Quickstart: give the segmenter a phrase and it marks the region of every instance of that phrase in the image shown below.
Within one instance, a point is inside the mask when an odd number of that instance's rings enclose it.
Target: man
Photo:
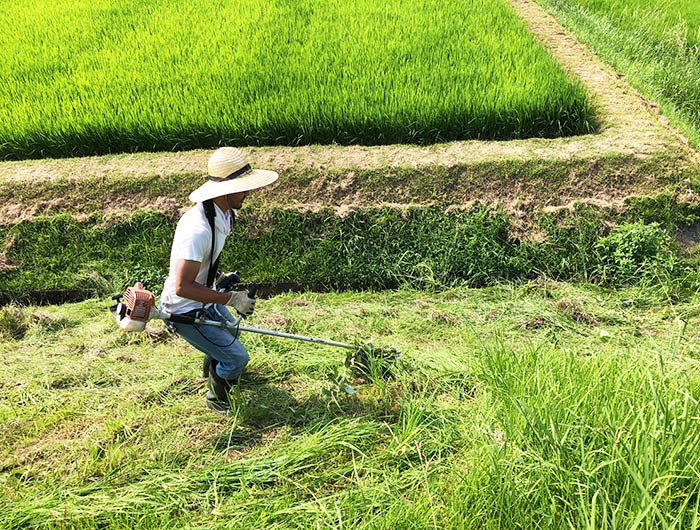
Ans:
[[[219,257],[235,217],[234,211],[241,208],[246,197],[254,190],[273,183],[278,177],[277,172],[250,168],[240,150],[230,147],[223,147],[214,152],[208,162],[208,181],[189,195],[189,199],[197,204],[186,212],[179,221],[175,233],[171,253],[169,271],[160,299],[161,308],[173,314],[188,314],[211,320],[235,320],[226,306],[233,307],[240,315],[249,316],[254,312],[255,301],[247,291],[226,292],[217,290],[214,280],[218,272]],[[207,407],[224,415],[230,413],[228,393],[232,385],[240,376],[249,360],[248,352],[238,339],[236,333],[218,327],[192,324],[168,323],[190,344],[205,354],[205,360],[211,359],[210,363],[205,363],[205,375],[208,379]]]

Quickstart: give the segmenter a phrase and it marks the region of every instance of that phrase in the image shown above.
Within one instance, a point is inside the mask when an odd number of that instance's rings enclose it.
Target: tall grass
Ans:
[[[366,208],[342,217],[329,210],[306,212],[284,209],[259,210],[250,208],[238,222],[222,258],[223,269],[240,270],[244,281],[289,284],[320,289],[382,289],[402,286],[437,289],[458,285],[482,286],[504,281],[521,281],[541,276],[611,285],[639,284],[644,282],[680,284],[685,268],[667,231],[655,224],[626,223],[611,231],[597,211],[587,208],[540,217],[540,241],[522,240],[515,236],[510,217],[501,210],[478,206],[471,209],[446,212],[439,208]],[[168,260],[176,219],[156,212],[138,212],[129,217],[117,219],[95,217],[79,221],[68,215],[41,217],[0,229],[0,240],[4,240],[5,259],[12,265],[0,271],[0,294],[16,300],[27,300],[28,293],[83,289],[98,295],[116,292],[138,280],[158,293],[167,272]],[[698,271],[687,271],[694,278]]]
[[[83,2],[75,0],[41,1],[29,3],[6,3],[0,16],[2,26],[14,29],[0,34],[0,158],[79,155],[140,150],[179,150],[228,144],[235,145],[334,143],[350,144],[425,143],[468,138],[497,139],[589,133],[594,127],[593,112],[581,83],[568,77],[542,47],[535,42],[504,0],[459,0],[455,2],[353,2],[308,0],[275,4],[258,0],[214,3],[198,0],[185,4],[171,0],[144,3],[133,0]]]
[[[236,415],[224,420],[204,408],[204,383],[198,378],[200,358],[189,346],[155,325],[144,335],[127,335],[116,329],[102,299],[64,306],[11,308],[18,330],[0,343],[0,430],[0,527],[5,529],[306,528],[590,528],[698,528],[700,376],[697,351],[699,296],[675,305],[642,289],[609,290],[539,281],[517,288],[457,289],[426,295],[413,290],[355,293],[285,295],[260,301],[253,318],[255,325],[350,341],[359,337],[404,350],[393,379],[354,383],[358,393],[348,397],[327,378],[342,363],[344,352],[318,345],[249,335],[241,338],[253,354],[248,373],[233,393]]]
[[[700,74],[697,65],[700,60],[700,6],[693,0],[675,0],[660,2],[652,0],[539,0],[549,8],[584,41],[619,71],[625,74],[635,88],[660,105],[661,109],[690,140],[696,148],[700,145]]]
[[[514,482],[523,481],[519,488],[529,492],[525,499],[519,492],[514,495],[518,504],[530,499],[536,502],[551,501],[539,515],[548,527],[603,528],[700,528],[700,476],[695,459],[700,447],[700,433],[696,425],[700,409],[697,381],[698,371],[674,360],[673,350],[650,352],[642,356],[619,351],[582,359],[569,352],[557,352],[534,346],[516,354],[500,345],[489,351],[484,364],[486,380],[490,381],[503,407],[501,414],[506,436],[512,440]]]

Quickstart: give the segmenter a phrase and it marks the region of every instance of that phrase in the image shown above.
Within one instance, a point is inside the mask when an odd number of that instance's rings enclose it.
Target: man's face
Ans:
[[[250,194],[250,191],[243,191],[245,192],[240,192],[226,195],[225,197],[227,205],[230,210],[237,210],[241,208],[243,204],[244,199]]]

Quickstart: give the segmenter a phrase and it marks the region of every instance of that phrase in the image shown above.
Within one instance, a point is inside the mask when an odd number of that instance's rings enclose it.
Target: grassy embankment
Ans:
[[[46,156],[77,156],[117,152],[182,150],[222,145],[254,145],[430,143],[471,138],[492,139],[558,136],[590,132],[596,127],[592,109],[583,85],[569,76],[529,34],[504,0],[461,0],[449,3],[363,2],[300,2],[272,5],[261,0],[247,0],[228,8],[205,1],[144,3],[132,0],[86,2],[44,0],[30,4],[10,3],[0,12],[0,24],[14,29],[0,35],[0,158],[42,158]]]
[[[377,345],[398,347],[405,353],[394,379],[355,383],[357,395],[340,394],[330,380],[342,366],[343,350],[251,335],[243,338],[253,353],[249,375],[235,392],[235,417],[223,420],[204,408],[204,383],[197,379],[199,357],[188,345],[155,326],[149,334],[129,335],[119,332],[105,311],[105,299],[57,307],[0,309],[1,398],[0,403],[0,526],[5,529],[327,528],[661,528],[690,530],[699,527],[700,477],[700,363],[697,349],[700,302],[697,291],[670,305],[663,288],[624,289],[618,292],[546,282],[475,290],[459,289],[430,294],[407,291],[377,293],[284,295],[260,302],[251,324],[341,340],[371,339]]]
[[[671,119],[671,124],[682,131],[697,149],[700,145],[700,71],[697,67],[700,61],[700,4],[694,0],[672,0],[661,2],[650,0],[538,0],[555,14],[563,24],[572,29],[582,41],[589,45],[617,70],[626,75],[632,85],[659,106],[662,112]]]
[[[241,270],[244,280],[339,289],[350,288],[377,289],[404,285],[434,287],[462,284],[477,286],[544,275],[562,280],[614,283],[621,279],[615,269],[626,260],[625,269],[665,262],[664,272],[674,271],[677,251],[655,227],[639,228],[626,247],[604,247],[601,239],[611,236],[618,246],[624,243],[614,225],[656,223],[670,234],[699,220],[698,205],[677,199],[675,190],[691,180],[698,189],[697,168],[678,158],[623,159],[612,155],[608,159],[533,161],[504,160],[461,167],[347,169],[317,169],[298,164],[284,171],[281,185],[253,197],[240,214],[233,239],[224,255],[223,268]],[[58,300],[62,291],[79,290],[78,296],[99,296],[118,291],[139,278],[151,289],[159,292],[167,267],[170,244],[179,209],[187,206],[186,193],[202,182],[200,172],[159,175],[155,172],[137,176],[65,177],[35,181],[11,179],[0,184],[0,200],[17,211],[30,213],[26,219],[1,226],[0,291],[3,299],[38,300],[42,291],[53,291]],[[570,185],[571,174],[592,188],[609,188],[619,181],[619,204],[608,207],[592,204],[547,211],[536,202]],[[533,193],[532,204],[516,214],[484,202],[455,208],[467,193],[480,198],[479,186],[493,186],[497,179],[516,180]],[[332,207],[333,194],[324,192],[349,179],[352,174],[352,188],[340,189],[340,205],[346,195],[363,197],[341,216]],[[629,188],[636,180],[645,184]]]
[[[608,285],[635,281],[650,273],[663,278],[694,275],[694,265],[682,266],[674,241],[660,224],[627,223],[611,231],[598,211],[582,208],[564,215],[542,215],[539,228],[543,241],[519,240],[506,213],[484,207],[448,212],[436,207],[401,210],[389,208],[366,209],[341,217],[326,209],[316,213],[285,210],[247,210],[245,218],[237,223],[231,248],[222,261],[223,270],[240,269],[245,280],[326,289],[382,289],[409,285],[416,288],[441,288],[457,285],[481,286],[544,275],[570,281],[587,281]],[[175,221],[162,213],[136,213],[123,221],[84,223],[65,215],[37,219],[6,229],[13,248],[6,256],[13,264],[0,272],[3,297],[26,301],[42,291],[82,290],[82,296],[118,292],[138,279],[157,294],[165,278]]]

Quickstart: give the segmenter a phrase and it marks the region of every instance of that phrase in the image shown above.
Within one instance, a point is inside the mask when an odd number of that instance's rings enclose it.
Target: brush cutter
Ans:
[[[244,316],[240,315],[233,321],[219,321],[204,319],[188,315],[172,314],[157,307],[154,295],[139,282],[129,288],[122,294],[117,294],[112,298],[117,302],[109,308],[120,329],[129,332],[144,332],[147,322],[153,319],[160,319],[169,322],[212,326],[237,331],[243,331],[282,338],[309,342],[353,350],[346,355],[345,366],[360,375],[371,375],[372,370],[379,370],[385,377],[389,372],[391,363],[401,357],[401,352],[394,348],[376,348],[370,343],[356,345],[318,338],[241,325]],[[356,392],[348,385],[338,381],[341,388],[349,394]],[[254,297],[255,293],[253,288],[249,296]]]

